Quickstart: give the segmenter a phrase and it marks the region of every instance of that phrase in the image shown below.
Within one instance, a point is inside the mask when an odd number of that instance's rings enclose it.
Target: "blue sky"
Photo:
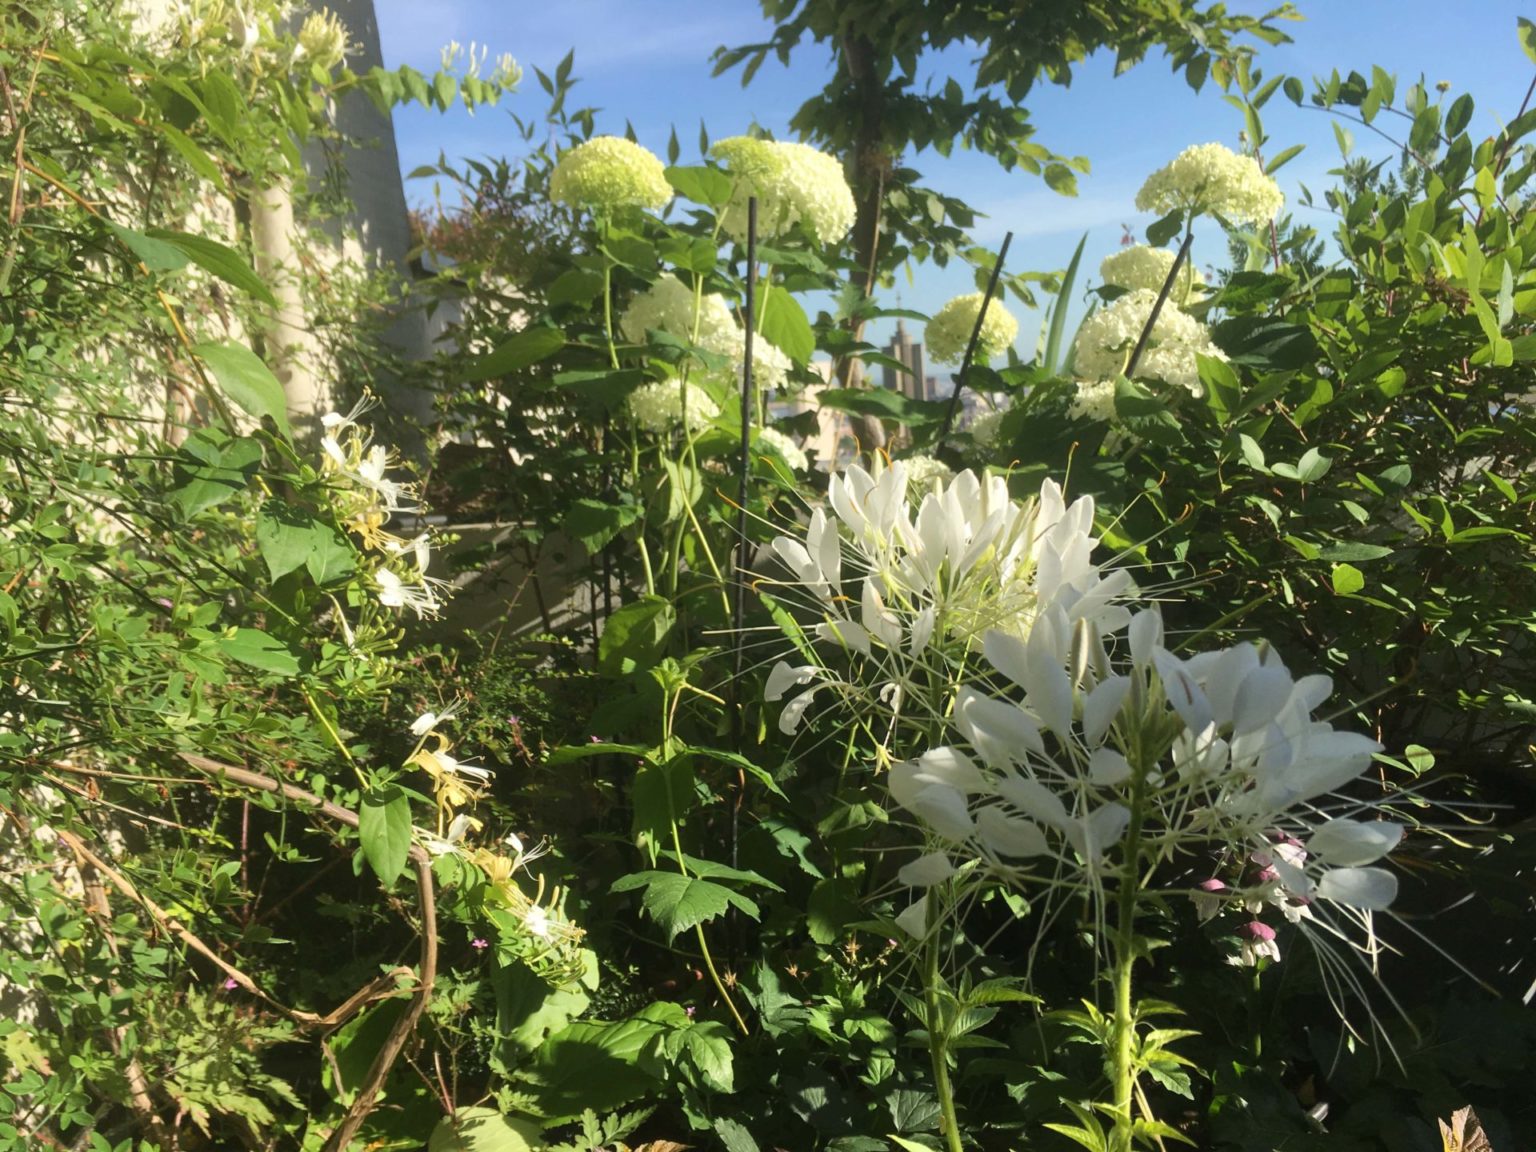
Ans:
[[[787,69],[770,58],[746,90],[735,73],[712,79],[709,58],[714,47],[764,41],[770,28],[752,0],[376,0],[385,63],[435,70],[440,48],[450,40],[486,45],[491,58],[510,51],[528,75],[507,106],[525,117],[538,117],[546,101],[531,68],[549,71],[574,47],[575,104],[599,107],[598,132],[622,133],[627,118],[642,142],[661,154],[675,125],[686,162],[694,158],[701,118],[714,138],[738,134],[755,122],[785,137],[791,113],[830,75],[830,60],[818,46],[801,47]],[[1093,163],[1075,198],[1060,197],[1028,174],[1004,172],[988,158],[956,151],[948,160],[930,152],[910,158],[929,186],[960,196],[988,216],[975,228],[975,240],[995,249],[1007,229],[1016,232],[1008,262],[1011,270],[1063,268],[1082,233],[1089,233],[1084,266],[1096,273],[1098,261],[1118,247],[1126,224],[1139,234],[1149,220],[1134,211],[1134,195],[1147,174],[1190,144],[1215,140],[1235,147],[1243,121],[1212,83],[1197,95],[1155,55],[1122,77],[1113,77],[1111,57],[1086,61],[1068,89],[1039,85],[1028,102],[1040,142],[1062,153],[1086,155]],[[1285,25],[1295,43],[1261,50],[1258,65],[1266,74],[1323,75],[1379,65],[1399,78],[1399,93],[1418,78],[1472,94],[1477,105],[1472,131],[1490,134],[1516,114],[1534,72],[1516,39],[1516,19],[1530,8],[1519,0],[1299,0],[1303,21]],[[407,108],[394,118],[403,171],[447,157],[491,157],[519,147],[502,109],[445,115]],[[1305,183],[1319,199],[1340,156],[1327,115],[1296,108],[1280,93],[1264,109],[1271,155],[1296,142],[1308,147],[1278,174],[1298,219],[1328,233],[1332,221],[1321,211],[1297,206],[1298,185]],[[914,268],[912,283],[898,279],[903,305],[933,312],[951,295],[972,290],[968,269]],[[1225,246],[1209,225],[1196,241],[1195,258],[1205,265],[1222,259]],[[968,54],[952,51],[933,64],[938,85],[951,67],[964,79]],[[1355,131],[1356,151],[1385,156],[1391,147],[1362,128]],[[1013,306],[1022,323],[1021,350],[1031,350],[1039,318]],[[407,183],[413,203],[432,199],[430,181]],[[1257,11],[1258,5],[1238,2],[1231,8]]]

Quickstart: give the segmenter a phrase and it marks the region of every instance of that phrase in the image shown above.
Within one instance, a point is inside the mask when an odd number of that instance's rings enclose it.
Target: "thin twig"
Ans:
[[[1160,290],[1122,375],[1131,379],[1150,338],[1162,308],[1169,296],[1178,274],[1191,248],[1193,237],[1193,217],[1191,217],[1186,234]]]
[[[740,414],[741,424],[737,510],[737,548],[733,575],[735,583],[732,617],[733,633],[733,681],[731,721],[735,747],[740,748],[743,725],[740,694],[744,655],[744,624],[746,605],[746,582],[744,578],[749,557],[748,524],[749,473],[751,460],[750,439],[753,402],[753,357],[756,317],[756,235],[758,200],[754,195],[748,199],[746,251],[747,273],[745,289],[744,344]],[[736,794],[730,817],[730,863],[733,868],[738,866],[740,813],[744,801],[746,784],[744,771],[738,768]]]
[[[935,446],[941,446],[951,430],[958,408],[960,396],[965,384],[979,342],[983,324],[991,302],[996,294],[1002,269],[1013,235],[1012,230],[1005,234],[992,270],[986,290],[960,367],[954,378],[954,387],[941,429]]]

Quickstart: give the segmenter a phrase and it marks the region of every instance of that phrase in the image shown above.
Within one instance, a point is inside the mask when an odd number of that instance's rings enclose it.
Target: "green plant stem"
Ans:
[[[938,990],[940,979],[940,949],[938,929],[938,904],[931,893],[929,897],[928,936],[924,946],[924,989],[928,1044],[931,1059],[935,1093],[941,1109],[941,1130],[948,1152],[963,1152],[958,1122],[948,1070],[947,1028],[941,1026]]]
[[[1125,839],[1125,859],[1117,897],[1117,919],[1112,956],[1113,1024],[1111,1053],[1114,1120],[1110,1146],[1111,1152],[1132,1152],[1133,1106],[1136,1081],[1135,1054],[1135,1021],[1132,998],[1132,977],[1136,954],[1135,919],[1141,880],[1141,846],[1149,762],[1139,746],[1132,762],[1133,774],[1130,808],[1131,816]]]
[[[737,1027],[744,1036],[749,1034],[749,1029],[739,1011],[736,1007],[715,965],[701,924],[695,924],[696,936],[705,965],[715,987],[728,1009]],[[675,819],[669,819],[671,835],[678,866],[684,876],[690,875],[686,865],[677,825]]]

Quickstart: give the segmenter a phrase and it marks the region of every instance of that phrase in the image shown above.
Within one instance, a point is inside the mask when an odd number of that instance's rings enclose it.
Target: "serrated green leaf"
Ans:
[[[473,383],[501,377],[526,368],[551,356],[565,346],[565,336],[559,329],[539,326],[518,332],[504,341],[492,351],[470,362],[456,377],[460,382]]]
[[[428,1152],[532,1152],[544,1146],[542,1129],[530,1120],[509,1118],[490,1107],[458,1108],[452,1116],[445,1116],[433,1130],[428,1143]]]
[[[696,203],[713,208],[720,208],[731,201],[734,182],[728,174],[718,169],[702,166],[671,166],[664,171],[667,180],[678,194]]]
[[[589,555],[595,555],[621,531],[640,518],[642,509],[636,505],[614,505],[591,499],[583,498],[577,500],[567,513],[561,528],[568,535],[581,542]]]
[[[733,906],[755,920],[761,915],[755,902],[720,884],[672,872],[645,871],[621,877],[610,886],[610,891],[618,893],[641,889],[643,909],[665,932],[669,941],[684,931],[717,918]]]

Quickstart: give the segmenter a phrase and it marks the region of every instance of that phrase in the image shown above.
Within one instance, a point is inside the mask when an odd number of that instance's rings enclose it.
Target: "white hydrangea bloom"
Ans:
[[[1105,258],[1100,267],[1100,274],[1105,284],[1130,290],[1149,290],[1156,293],[1161,290],[1176,257],[1176,251],[1144,245],[1133,245],[1121,249]],[[1191,262],[1186,261],[1181,269],[1168,299],[1180,305],[1187,304],[1192,295],[1204,285],[1204,278]]]
[[[758,197],[757,231],[759,240],[782,236],[801,220],[819,243],[828,244],[839,240],[852,228],[857,208],[839,160],[804,144],[771,141],[743,136],[720,140],[710,151],[737,179],[736,189],[722,216],[723,229],[736,240],[745,240],[749,197]]]
[[[1006,414],[1006,409],[997,409],[980,413],[972,420],[968,430],[975,444],[984,448],[990,448],[995,444],[999,436],[1002,422]]]
[[[794,471],[806,471],[809,467],[809,460],[806,453],[792,437],[774,428],[762,428],[757,431],[757,441],[760,448],[765,447],[771,452],[778,456]]]
[[[1238,154],[1217,142],[1188,147],[1171,162],[1151,175],[1138,193],[1136,203],[1137,210],[1165,214],[1176,210],[1216,214],[1236,224],[1261,225],[1272,222],[1284,206],[1284,197],[1276,181],[1264,173],[1258,162],[1251,157]]]
[[[941,461],[931,456],[923,454],[913,454],[904,458],[902,462],[906,467],[909,490],[913,497],[919,500],[937,485],[940,489],[955,477],[953,471]]]
[[[953,298],[944,305],[927,324],[925,337],[928,353],[936,363],[961,364],[985,294],[979,292]],[[985,364],[1011,347],[1018,334],[1018,322],[1000,301],[993,299],[989,304],[982,324],[975,355],[977,363]]]
[[[1158,293],[1140,288],[1127,293],[1083,320],[1074,344],[1074,372],[1083,378],[1113,379],[1123,373],[1127,361],[1149,317]],[[1184,388],[1198,398],[1204,390],[1198,376],[1197,353],[1223,360],[1227,357],[1212,343],[1207,328],[1169,302],[1164,303],[1136,370],[1136,378],[1160,380],[1169,385]]]
[[[561,157],[551,175],[549,189],[551,199],[576,207],[600,211],[628,207],[637,207],[659,211],[670,202],[674,193],[665,176],[664,165],[655,154],[627,139],[611,136],[597,136],[576,146]]]
[[[699,432],[721,414],[718,405],[697,383],[685,384],[679,378],[645,384],[629,396],[630,413],[640,428],[655,433],[665,433],[682,423],[689,432]]]
[[[1068,415],[1074,418],[1103,422],[1112,422],[1116,419],[1115,394],[1115,381],[1111,379],[1101,379],[1096,381],[1082,380],[1076,381],[1076,392],[1069,406]]]
[[[619,327],[625,339],[635,343],[644,342],[648,330],[662,331],[681,340],[694,342],[707,350],[728,354],[739,341],[739,329],[729,303],[718,294],[701,294],[698,301],[697,336],[695,341],[695,291],[673,274],[667,273],[631,300],[621,317]]]

